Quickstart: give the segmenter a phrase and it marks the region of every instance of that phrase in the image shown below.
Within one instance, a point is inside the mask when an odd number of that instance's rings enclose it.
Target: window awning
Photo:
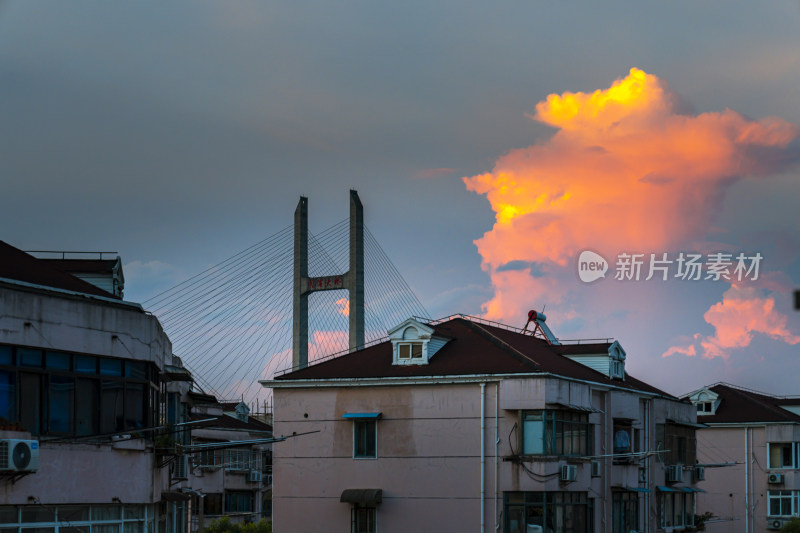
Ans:
[[[679,491],[670,487],[662,486],[657,486],[656,489],[661,492],[679,492]]]
[[[603,412],[597,409],[591,407],[575,405],[576,404],[568,404],[557,402],[546,402],[547,407],[551,407],[565,409],[582,412],[594,413],[598,413]]]
[[[626,490],[636,492],[646,493],[650,493],[652,491],[646,488],[638,487],[627,486],[629,487],[626,487]]]
[[[168,502],[188,501],[191,497],[190,494],[178,491],[166,491],[161,493],[161,501]]]
[[[342,415],[342,418],[347,419],[377,419],[381,417],[382,413],[380,412],[367,412],[365,413],[346,413]]]
[[[341,493],[340,502],[345,503],[364,505],[374,505],[382,503],[382,489],[346,489]]]
[[[163,374],[165,381],[186,381],[191,382],[193,380],[191,375],[185,368],[173,365],[164,365],[164,369]]]
[[[677,425],[691,427],[699,429],[709,427],[708,425],[700,423],[695,423],[687,421],[683,421],[674,419],[666,419],[666,423]]]

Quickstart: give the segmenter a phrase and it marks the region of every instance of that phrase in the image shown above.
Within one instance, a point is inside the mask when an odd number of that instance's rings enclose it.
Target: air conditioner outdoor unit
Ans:
[[[39,443],[35,440],[7,439],[0,439],[0,471],[31,472],[38,470],[39,462]]]
[[[176,457],[173,467],[173,479],[188,479],[189,465],[189,456],[185,455]]]
[[[778,484],[783,483],[783,474],[772,473],[768,475],[768,483],[771,484]]]
[[[576,480],[577,476],[577,465],[562,465],[560,473],[560,480],[570,482]]]
[[[666,467],[666,478],[668,482],[681,482],[683,479],[683,469],[682,465],[671,465]]]
[[[591,462],[591,476],[594,477],[600,477],[601,475],[601,465],[600,461],[594,460],[592,461]]]
[[[256,482],[260,483],[262,480],[262,472],[258,470],[250,470],[248,480],[251,482]]]
[[[767,529],[773,530],[777,530],[781,529],[784,525],[786,520],[780,519],[768,518],[767,521]]]
[[[695,480],[700,481],[705,480],[705,467],[703,466],[696,466],[694,469],[694,474]]]

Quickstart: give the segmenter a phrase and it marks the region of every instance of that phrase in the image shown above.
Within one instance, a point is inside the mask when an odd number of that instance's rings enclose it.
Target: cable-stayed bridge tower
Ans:
[[[364,233],[363,206],[355,190],[350,190],[349,249],[349,269],[346,273],[334,274],[318,277],[309,277],[308,230],[308,198],[301,197],[296,208],[294,216],[293,336],[292,359],[292,368],[302,368],[308,366],[308,296],[315,291],[348,290],[349,340],[349,348],[351,352],[365,345],[364,265]]]

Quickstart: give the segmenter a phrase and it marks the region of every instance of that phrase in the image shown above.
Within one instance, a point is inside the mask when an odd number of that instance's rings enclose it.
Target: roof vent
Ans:
[[[533,321],[534,325],[531,331],[531,335],[544,340],[551,345],[560,345],[558,340],[546,324],[546,315],[531,309],[528,313],[528,321],[523,329],[523,333],[528,332],[528,327]]]

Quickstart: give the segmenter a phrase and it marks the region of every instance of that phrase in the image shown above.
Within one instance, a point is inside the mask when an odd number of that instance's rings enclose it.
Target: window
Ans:
[[[614,461],[615,464],[622,464],[631,462],[632,458],[629,454],[635,451],[634,446],[634,434],[631,421],[627,420],[614,420],[613,433],[613,453],[615,454]],[[616,455],[622,455],[617,458]]]
[[[377,424],[375,419],[355,419],[353,432],[353,458],[377,458]]]
[[[0,345],[0,417],[19,424],[34,435],[79,436],[134,430],[152,426],[155,418],[159,395],[158,384],[151,381],[158,375],[153,364],[145,362],[52,351],[45,351],[8,345]]]
[[[627,533],[638,530],[638,493],[627,491],[616,491],[612,493],[612,533]]]
[[[690,493],[671,491],[666,492],[659,492],[658,497],[660,517],[660,527],[667,528],[689,527],[694,525],[694,517],[693,513],[694,505],[694,494]]]
[[[791,469],[799,467],[797,459],[800,448],[800,443],[768,443],[768,468],[773,469]]]
[[[697,410],[697,414],[713,414],[714,410],[713,409],[713,402],[698,402],[696,405]]]
[[[662,461],[667,465],[675,465],[679,464],[692,465],[696,464],[696,448],[695,427],[671,423],[665,424],[656,424],[656,444]]]
[[[768,491],[768,510],[769,516],[797,516],[800,511],[799,499],[800,491],[781,490],[775,491]]]
[[[207,493],[203,499],[203,510],[204,514],[209,515],[222,515],[222,501],[223,493]]]
[[[522,411],[521,455],[564,455],[568,456],[581,455],[588,455],[590,447],[590,428],[587,414],[567,411]]]
[[[415,359],[422,358],[422,342],[416,342],[414,343],[398,343],[398,359]]]
[[[354,506],[351,511],[351,533],[376,533],[376,508],[368,507]]]
[[[227,491],[225,494],[225,513],[242,512],[253,512],[253,493],[249,491]]]
[[[587,493],[579,492],[574,493],[566,492],[504,492],[504,531],[508,533],[527,533],[531,531],[545,531],[555,533],[589,533],[593,532],[592,507],[592,500],[587,497]]]

